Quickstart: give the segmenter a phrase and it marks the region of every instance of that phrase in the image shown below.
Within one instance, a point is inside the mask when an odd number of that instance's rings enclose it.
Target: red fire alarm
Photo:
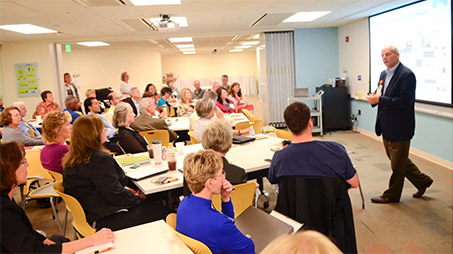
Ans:
[[[349,41],[349,36],[346,36],[345,38],[345,42],[348,43]]]

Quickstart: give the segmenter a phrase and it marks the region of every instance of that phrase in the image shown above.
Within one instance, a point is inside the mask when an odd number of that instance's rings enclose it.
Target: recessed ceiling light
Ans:
[[[195,51],[195,48],[181,48],[178,50],[183,51]]]
[[[296,22],[309,22],[331,13],[331,11],[318,11],[314,12],[298,12],[284,20],[283,23]]]
[[[53,30],[46,28],[30,24],[17,24],[13,25],[4,25],[0,26],[0,29],[2,29],[20,33],[25,34],[36,34],[53,33],[57,33],[58,31]]]
[[[78,45],[88,46],[88,47],[105,46],[109,46],[110,44],[104,42],[98,41],[94,41],[90,42],[77,42]]]
[[[130,0],[130,2],[134,5],[138,6],[147,5],[174,5],[181,4],[181,0]]]
[[[182,27],[188,27],[188,25],[186,17],[170,17],[170,19],[171,21],[179,24],[181,28]],[[161,18],[151,18],[149,19],[154,25],[158,26],[158,24],[161,20]]]
[[[252,39],[259,39],[260,38],[260,34],[258,34],[254,36],[253,35]]]
[[[196,54],[196,52],[194,51],[185,51],[187,52],[183,52],[183,54]]]
[[[233,50],[229,50],[229,52],[240,52],[244,50],[242,49],[231,49]]]
[[[247,46],[237,46],[234,48],[239,49],[246,49],[252,47],[249,45]]]
[[[192,42],[192,37],[179,37],[177,38],[170,38],[169,40],[174,43],[185,42]]]
[[[259,41],[246,41],[248,42],[244,42],[240,45],[245,45],[243,46],[248,45],[255,45],[259,44]]]
[[[180,45],[176,45],[176,47],[181,48],[194,48],[194,44],[178,44]]]

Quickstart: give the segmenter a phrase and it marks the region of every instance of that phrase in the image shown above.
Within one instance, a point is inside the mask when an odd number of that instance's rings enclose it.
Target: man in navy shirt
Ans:
[[[329,141],[319,141],[313,140],[312,133],[313,124],[308,106],[300,102],[295,102],[287,107],[284,112],[284,119],[292,135],[294,140],[292,144],[274,154],[270,168],[268,178],[272,184],[278,183],[278,178],[287,176],[318,177],[339,177],[343,179],[353,188],[358,187],[359,183],[357,174],[345,149],[341,144]]]

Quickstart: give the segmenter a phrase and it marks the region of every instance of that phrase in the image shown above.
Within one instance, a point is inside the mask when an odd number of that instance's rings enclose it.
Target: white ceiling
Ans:
[[[182,37],[189,36],[193,37],[196,50],[199,55],[209,53],[216,49],[219,53],[226,52],[260,32],[293,30],[299,28],[335,27],[405,4],[415,0],[182,0],[182,5],[148,6],[132,6],[128,0],[0,0],[0,25],[19,24],[28,23],[59,31],[58,34],[25,35],[0,29],[0,43],[31,40],[44,40],[59,43],[67,43],[76,48],[75,42],[100,40],[111,44],[111,47],[144,47],[158,50],[165,54],[181,53],[166,39],[172,37]],[[183,16],[187,18],[189,26],[172,33],[163,33],[153,30],[141,20],[158,17],[162,14],[167,14],[171,17]],[[302,23],[281,23],[281,21],[299,11],[331,11],[333,12],[312,22]]]

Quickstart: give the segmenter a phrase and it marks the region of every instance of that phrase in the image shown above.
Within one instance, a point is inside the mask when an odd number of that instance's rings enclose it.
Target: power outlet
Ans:
[[[359,108],[358,113],[357,115],[360,116],[361,114],[361,110]]]

